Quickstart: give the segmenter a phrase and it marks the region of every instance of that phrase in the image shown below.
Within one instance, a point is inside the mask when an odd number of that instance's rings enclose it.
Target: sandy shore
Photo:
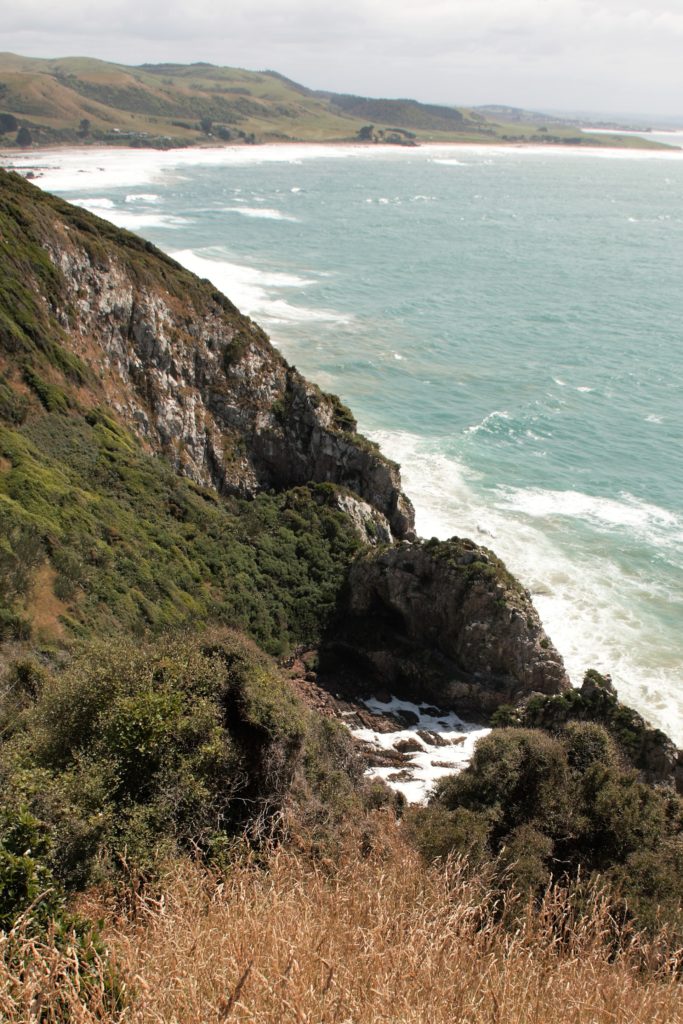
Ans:
[[[316,159],[372,159],[389,156],[398,160],[452,159],[458,155],[485,155],[489,157],[544,157],[557,160],[569,156],[585,159],[683,160],[683,149],[644,149],[518,144],[448,143],[425,143],[418,147],[400,147],[389,145],[366,145],[359,143],[272,143],[256,146],[193,147],[172,150],[136,149],[113,147],[58,147],[30,151],[0,150],[0,166],[32,174],[37,185],[59,192],[77,192],[81,186],[85,189],[140,186],[154,181],[158,174],[197,165],[216,166],[243,165],[272,162],[296,163]]]

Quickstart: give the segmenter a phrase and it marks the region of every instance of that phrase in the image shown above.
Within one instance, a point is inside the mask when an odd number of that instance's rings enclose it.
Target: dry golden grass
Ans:
[[[127,990],[120,1021],[194,1024],[232,1020],[260,1024],[290,1021],[311,1024],[628,1024],[676,1024],[683,1021],[679,959],[657,955],[657,946],[634,940],[628,952],[610,953],[608,937],[613,927],[605,905],[596,895],[590,916],[578,920],[568,894],[551,890],[540,910],[520,908],[517,928],[503,928],[488,909],[490,902],[482,882],[468,880],[459,865],[427,872],[390,828],[367,856],[347,851],[337,864],[282,850],[273,853],[267,870],[245,863],[221,880],[192,864],[175,865],[155,896],[135,896],[126,914],[91,897],[89,913],[106,913],[105,936]],[[22,976],[5,972],[0,980],[0,1016],[9,1022],[51,1021],[59,990],[76,1024],[108,1019],[102,984],[93,988],[89,1006],[84,1006],[73,970],[49,946],[26,949],[28,967]]]

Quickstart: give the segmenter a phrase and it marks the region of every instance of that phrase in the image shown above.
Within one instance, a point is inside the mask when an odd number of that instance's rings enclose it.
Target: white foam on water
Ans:
[[[93,211],[118,227],[133,231],[140,231],[151,227],[169,229],[178,229],[193,223],[191,219],[175,215],[169,215],[151,212],[134,212],[113,208],[95,209]]]
[[[97,197],[72,199],[73,203],[109,221],[118,227],[133,231],[144,229],[149,227],[175,229],[191,224],[193,220],[183,217],[151,212],[134,212],[128,209],[123,210],[116,207],[113,201],[107,198]]]
[[[565,543],[562,522],[583,521],[608,535],[619,529],[676,552],[682,525],[673,514],[624,494],[617,500],[569,492],[499,488],[493,494],[477,492],[477,474],[455,459],[441,454],[436,443],[405,432],[373,432],[369,434],[401,467],[404,488],[415,504],[417,533],[424,537],[467,537],[494,550],[530,591],[532,598],[551,639],[563,657],[572,682],[580,686],[585,671],[591,667],[611,674],[622,700],[639,710],[645,718],[664,730],[679,744],[683,743],[683,667],[677,642],[667,643],[654,608],[683,613],[680,594],[668,593],[659,583],[654,571],[647,579],[618,565],[609,555],[609,544],[573,549]]]
[[[239,214],[243,216],[258,219],[266,219],[280,221],[298,222],[298,218],[283,213],[276,209],[261,207],[247,207],[239,206],[237,207],[225,207],[223,212],[230,212]]]
[[[490,732],[488,728],[465,722],[453,712],[432,713],[435,709],[426,704],[419,705],[393,697],[386,703],[373,698],[363,702],[370,711],[379,714],[406,711],[416,716],[417,724],[390,732],[383,732],[369,728],[351,728],[352,735],[378,751],[393,751],[401,741],[409,740],[419,744],[421,750],[405,753],[406,763],[400,767],[372,767],[366,773],[367,777],[382,779],[393,789],[403,794],[409,803],[426,803],[437,780],[460,771],[469,764],[477,741]],[[418,736],[418,730],[438,735],[442,743],[431,743],[428,738]],[[410,777],[399,778],[406,771]]]
[[[466,428],[466,433],[475,434],[484,429],[489,428],[498,421],[510,421],[510,414],[505,410],[495,410],[486,415],[480,423],[472,425]]]
[[[499,507],[513,509],[535,518],[544,518],[556,516],[582,519],[599,528],[623,527],[636,537],[656,546],[669,547],[673,544],[683,543],[683,522],[672,512],[623,493],[620,500],[586,494],[570,490],[560,491],[536,488],[520,489],[507,487],[498,489]]]
[[[139,202],[151,204],[157,203],[162,199],[157,193],[134,193],[126,196],[125,201],[127,203],[132,203]]]
[[[490,164],[500,159],[524,159],[542,156],[546,159],[580,158],[584,160],[607,159],[632,160],[683,160],[683,150],[673,148],[661,150],[520,145],[488,145],[468,143],[428,144],[417,147],[399,147],[388,145],[364,146],[360,144],[333,145],[298,143],[283,143],[258,146],[235,146],[179,149],[167,151],[110,147],[49,150],[20,153],[9,151],[0,154],[0,165],[25,170],[31,169],[38,174],[35,184],[53,191],[66,193],[88,189],[104,189],[112,187],[138,187],[181,175],[183,168],[195,166],[229,166],[280,163],[296,165],[308,160],[380,159],[388,157],[397,161],[446,160],[455,164],[463,163],[458,157],[463,156],[479,158],[478,162]]]
[[[95,197],[91,198],[75,198],[71,201],[76,205],[91,211],[98,212],[102,210],[110,210],[114,208],[115,204],[111,199],[103,197],[99,198]]]
[[[350,317],[330,311],[292,305],[284,299],[273,297],[273,292],[282,289],[295,289],[315,285],[315,280],[284,273],[265,271],[229,261],[221,253],[206,249],[199,252],[189,249],[169,253],[172,257],[193,273],[209,280],[243,312],[274,324],[282,324],[300,322],[345,324],[352,322]]]

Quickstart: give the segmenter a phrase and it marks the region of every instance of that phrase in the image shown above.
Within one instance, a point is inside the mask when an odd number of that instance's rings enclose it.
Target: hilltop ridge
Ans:
[[[82,144],[169,147],[195,145],[289,141],[346,142],[355,140],[410,145],[425,141],[448,142],[496,142],[653,147],[658,144],[635,137],[584,135],[575,126],[556,119],[520,119],[519,112],[508,118],[505,107],[477,110],[454,106],[422,103],[412,99],[379,99],[310,89],[272,70],[260,72],[201,63],[184,65],[169,63],[128,66],[82,57],[39,59],[4,53],[0,55],[0,144],[21,146]]]

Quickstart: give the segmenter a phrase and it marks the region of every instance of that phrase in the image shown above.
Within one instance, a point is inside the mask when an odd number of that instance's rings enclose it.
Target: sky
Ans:
[[[93,5],[91,0],[26,0],[6,5],[0,48],[31,57],[90,56],[128,64],[170,61],[185,63],[202,61],[257,70],[274,69],[310,87],[371,96],[400,97],[460,105],[503,104],[544,110],[656,115],[683,120],[683,0],[346,0],[338,5],[327,0],[229,0],[221,10],[214,0],[115,0]]]

